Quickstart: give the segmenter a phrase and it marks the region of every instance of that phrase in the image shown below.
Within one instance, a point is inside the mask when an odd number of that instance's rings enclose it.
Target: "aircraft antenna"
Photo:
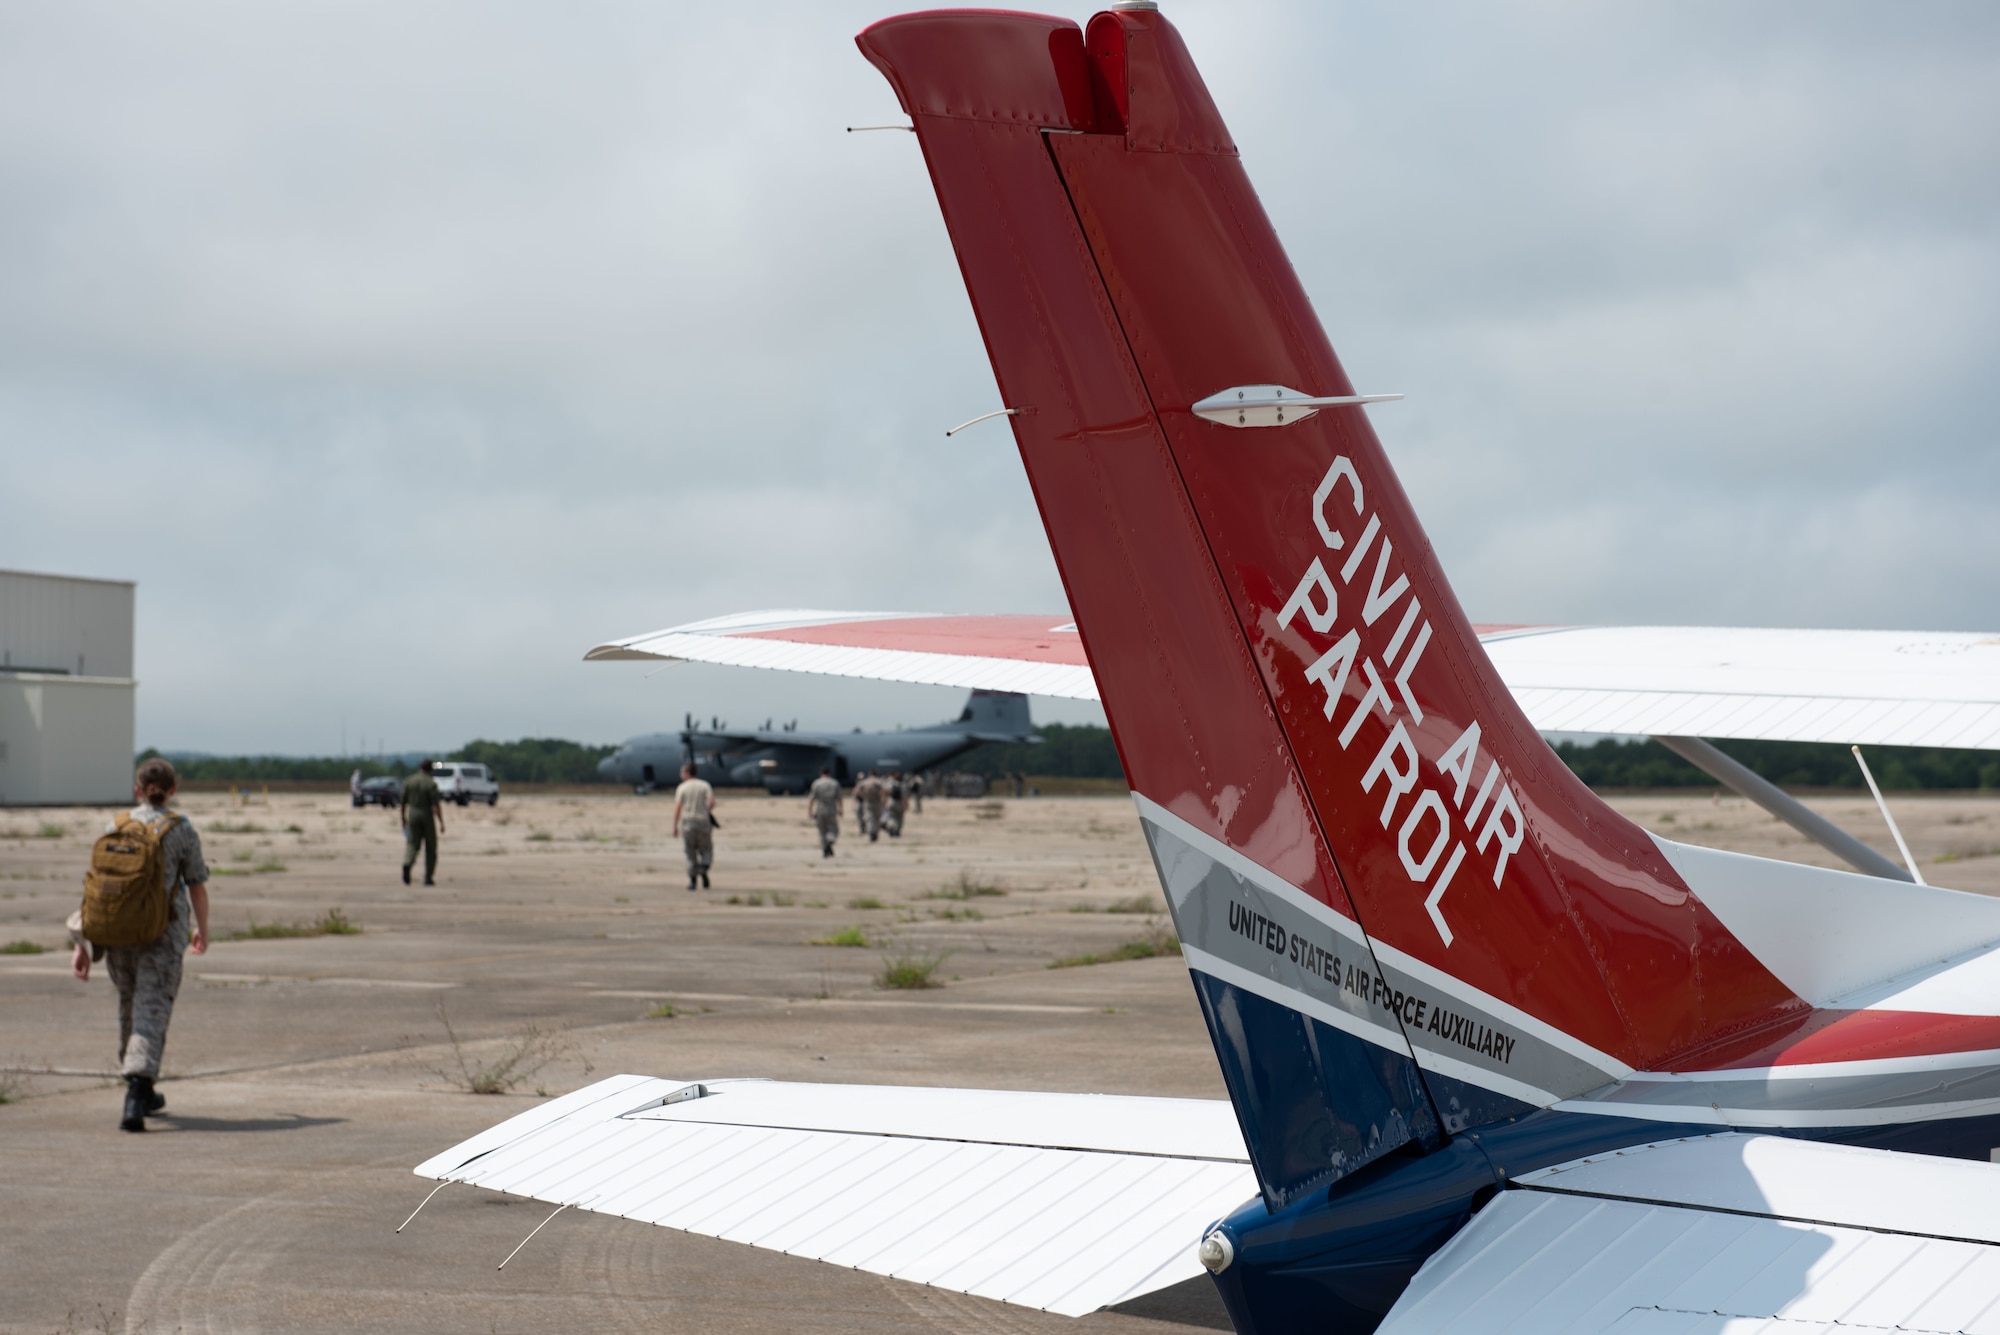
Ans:
[[[948,438],[970,427],[994,418],[1004,416],[1011,416],[1019,414],[1021,409],[1017,407],[1010,407],[984,414],[962,423],[958,426],[948,430],[944,434]]]

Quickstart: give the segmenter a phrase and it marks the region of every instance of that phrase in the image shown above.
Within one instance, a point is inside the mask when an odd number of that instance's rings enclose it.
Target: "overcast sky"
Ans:
[[[1000,405],[915,142],[842,127],[900,119],[888,87],[851,44],[881,4],[202,3],[65,4],[0,8],[0,566],[138,580],[139,744],[202,750],[324,753],[548,734],[605,742],[676,723],[684,710],[830,726],[918,724],[957,712],[959,693],[726,669],[580,663],[588,645],[696,618],[774,605],[960,611],[1061,609],[1063,596],[1007,430],[997,424],[946,442],[942,428]],[[1468,611],[1480,620],[1999,629],[2000,522],[2000,8],[1987,4],[1229,4],[1168,0],[1357,388],[1410,396],[1373,416]],[[1039,719],[1090,719],[1091,709],[1038,700]]]

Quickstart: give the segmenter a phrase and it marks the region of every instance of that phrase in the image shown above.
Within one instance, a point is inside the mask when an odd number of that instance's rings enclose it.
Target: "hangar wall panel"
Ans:
[[[123,804],[131,792],[135,687],[130,679],[80,678],[38,674],[0,674],[0,805]]]
[[[0,670],[59,673],[107,678],[133,677],[135,587],[132,583],[0,570]]]
[[[129,796],[135,739],[134,624],[135,586],[128,582],[0,570],[0,805],[121,803]]]

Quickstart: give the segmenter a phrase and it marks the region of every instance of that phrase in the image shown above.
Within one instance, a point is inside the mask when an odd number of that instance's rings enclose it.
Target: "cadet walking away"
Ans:
[[[146,1116],[163,1110],[166,1100],[154,1090],[170,1020],[181,980],[184,951],[205,954],[208,944],[207,870],[198,836],[184,816],[167,810],[178,783],[171,763],[153,758],[138,768],[133,792],[138,805],[100,837],[93,849],[82,908],[70,919],[73,976],[87,982],[93,961],[103,959],[119,996],[119,1057],[127,1088],[120,1127],[127,1132],[144,1132]]]
[[[682,764],[681,781],[676,790],[672,832],[682,839],[688,868],[688,890],[709,887],[709,869],[713,860],[712,831],[719,826],[714,817],[714,794],[710,783],[697,777],[692,764]]]
[[[830,768],[822,767],[817,778],[810,787],[808,808],[816,823],[822,848],[823,859],[834,856],[834,844],[838,837],[843,801],[840,785],[832,776]]]
[[[856,801],[858,822],[862,832],[871,842],[877,842],[882,827],[886,797],[886,784],[871,768],[855,783],[854,796]]]
[[[423,885],[433,885],[438,856],[438,841],[445,828],[440,791],[431,773],[434,761],[427,758],[420,762],[417,770],[406,779],[401,794],[400,807],[406,839],[405,855],[402,865],[402,881],[410,884],[412,868],[421,848],[425,863]]]

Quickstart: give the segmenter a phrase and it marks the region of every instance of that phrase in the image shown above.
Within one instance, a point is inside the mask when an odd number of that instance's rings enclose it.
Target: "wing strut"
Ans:
[[[1864,874],[1911,882],[1912,874],[1817,814],[1701,737],[1654,735],[1654,739],[1666,748],[1809,837]]]

